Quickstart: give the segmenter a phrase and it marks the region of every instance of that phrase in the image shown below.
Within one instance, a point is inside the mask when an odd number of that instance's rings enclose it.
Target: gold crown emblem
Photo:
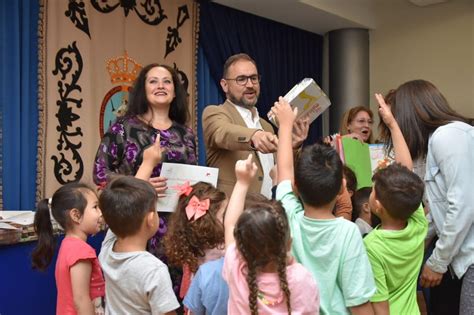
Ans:
[[[113,84],[120,83],[131,83],[135,80],[138,75],[139,71],[141,70],[142,66],[133,59],[129,57],[127,51],[125,51],[124,55],[116,58],[112,58],[107,61],[106,66],[110,79]]]

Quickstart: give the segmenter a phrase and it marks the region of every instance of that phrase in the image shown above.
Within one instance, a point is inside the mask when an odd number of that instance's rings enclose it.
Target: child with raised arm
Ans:
[[[126,176],[118,177],[110,182],[100,195],[99,202],[104,218],[110,229],[104,239],[99,257],[106,281],[106,314],[176,314],[174,310],[180,306],[174,294],[167,266],[152,254],[146,251],[147,241],[157,232],[159,225],[159,220],[156,208],[157,195],[152,185],[146,180],[151,174],[151,166],[161,159],[161,150],[159,146],[159,136],[155,142],[150,148],[144,151],[144,161],[137,175],[143,179]]]
[[[380,218],[381,224],[366,236],[364,240],[375,277],[377,290],[371,301],[376,314],[420,314],[417,302],[416,290],[418,275],[422,262],[424,250],[424,242],[427,232],[428,226],[421,203],[424,189],[423,181],[414,173],[400,163],[395,163],[379,171],[373,176],[374,186],[369,199],[369,205],[372,212]],[[398,125],[381,95],[376,94],[379,105],[379,112],[384,122],[390,130],[395,152],[395,159],[409,167],[413,166],[408,148]]]
[[[44,199],[38,203],[38,208],[35,214],[34,223],[35,230],[38,236],[38,244],[32,255],[32,264],[34,269],[45,270],[53,258],[55,243],[50,215],[50,211],[54,218],[65,231],[65,237],[62,242],[59,251],[55,269],[55,277],[57,289],[57,295],[56,314],[103,314],[102,299],[105,293],[104,279],[95,250],[85,242],[88,236],[99,232],[102,214],[99,208],[95,191],[85,184],[77,183],[70,183],[63,186],[56,191],[50,200]]]
[[[220,315],[227,314],[227,307],[229,296],[228,284],[222,279],[222,273],[224,257],[204,263],[200,265],[195,276],[193,278],[189,289],[182,303],[191,311],[192,315]],[[245,207],[249,207],[253,203],[269,202],[269,199],[259,193],[250,193],[247,195]],[[225,205],[227,205],[227,201],[226,199]]]
[[[251,182],[256,173],[257,169],[251,154],[246,160],[241,160],[236,163],[235,170],[237,180],[229,202],[224,221],[226,251],[223,270],[223,276],[229,286],[229,292],[228,315],[260,314],[319,314],[319,291],[311,274],[288,254],[291,244],[290,232],[287,219],[280,203],[275,201],[263,202],[250,202],[244,212],[245,198]]]
[[[303,149],[294,171],[291,144],[291,136],[293,124],[296,114],[284,99],[280,98],[272,109],[279,122],[279,143],[277,155],[277,171],[278,175],[277,200],[281,201],[287,215],[293,239],[292,252],[297,261],[310,270],[319,285],[321,296],[321,314],[374,314],[369,301],[375,291],[373,275],[360,232],[354,223],[342,218],[336,218],[332,212],[337,197],[343,188],[343,176],[342,163],[336,151],[326,146],[316,144]],[[303,203],[299,202],[298,195]]]

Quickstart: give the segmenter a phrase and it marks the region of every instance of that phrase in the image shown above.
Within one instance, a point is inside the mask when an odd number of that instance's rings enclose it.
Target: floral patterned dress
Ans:
[[[143,151],[154,142],[158,132],[160,135],[160,143],[163,150],[164,148],[163,162],[167,162],[189,164],[197,164],[195,136],[192,129],[174,122],[170,128],[166,130],[160,130],[152,128],[146,124],[137,117],[126,117],[120,119],[112,125],[102,139],[97,152],[93,168],[93,178],[95,183],[102,187],[115,175],[135,175],[141,165],[143,158]],[[159,229],[156,234],[149,242],[149,251],[165,263],[167,263],[167,259],[164,253],[164,249],[161,240],[167,230],[167,223],[170,213],[166,213],[160,212],[160,224]],[[171,276],[175,292],[179,292],[181,276],[181,271],[170,268]],[[160,175],[161,169],[161,163],[154,168],[152,173],[152,177],[156,177]]]

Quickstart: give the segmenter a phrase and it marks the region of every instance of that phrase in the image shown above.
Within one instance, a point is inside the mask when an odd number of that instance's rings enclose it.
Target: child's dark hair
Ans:
[[[150,212],[156,209],[157,196],[154,188],[149,182],[130,176],[118,176],[111,180],[99,196],[99,206],[105,221],[113,232],[119,237],[124,237],[136,234],[140,229],[145,216]]]
[[[224,229],[222,219],[217,214],[226,200],[226,194],[208,183],[203,182],[199,182],[191,186],[193,191],[187,196],[184,194],[180,196],[176,211],[171,214],[168,226],[168,230],[164,238],[164,244],[169,263],[181,267],[186,264],[192,272],[196,272],[199,265],[198,259],[205,257],[205,250],[215,248],[224,244]],[[209,208],[203,216],[196,219],[189,220],[186,213],[186,207],[194,195],[202,201],[208,198],[210,202]]]
[[[357,189],[357,179],[355,174],[353,170],[346,165],[343,165],[343,175],[346,180],[347,191],[352,192],[352,194],[353,196]]]
[[[54,218],[62,228],[66,231],[71,227],[71,221],[69,215],[70,209],[77,209],[82,216],[87,205],[87,200],[84,194],[89,191],[95,193],[92,188],[85,184],[77,182],[73,182],[60,187],[53,195],[50,204],[48,199],[42,199],[38,204],[34,219],[34,228],[38,238],[38,243],[32,254],[32,268],[40,270],[45,270],[51,262],[54,254],[55,242],[50,214],[50,208]]]
[[[320,206],[328,204],[335,199],[341,189],[343,174],[343,166],[338,154],[334,149],[324,145],[314,144],[303,149],[295,167],[295,184],[298,190],[300,196],[304,203],[313,206]]]
[[[360,215],[360,213],[364,210],[362,210],[364,203],[368,203],[369,198],[372,190],[372,187],[364,187],[355,191],[354,194],[351,199],[353,208],[351,221],[352,219],[353,223]]]
[[[254,192],[248,192],[246,196],[245,204],[244,206],[245,208],[249,208],[252,204],[257,203],[267,202],[271,199],[268,199],[267,197],[260,193]]]
[[[285,295],[288,312],[291,315],[290,292],[288,286],[286,271],[287,252],[287,248],[290,237],[290,233],[288,221],[284,210],[280,202],[273,201],[262,202],[254,201],[249,203],[249,207],[242,213],[237,222],[234,231],[234,235],[236,242],[236,246],[247,264],[248,269],[247,280],[249,291],[249,305],[252,315],[258,314],[257,304],[258,290],[258,286],[256,281],[257,271],[264,267],[271,262],[275,262],[277,266],[277,270],[280,281],[280,286]]]
[[[424,183],[416,174],[397,162],[375,173],[372,179],[374,183],[374,188],[376,197],[392,218],[398,219],[407,220],[418,207],[421,203],[424,189]]]

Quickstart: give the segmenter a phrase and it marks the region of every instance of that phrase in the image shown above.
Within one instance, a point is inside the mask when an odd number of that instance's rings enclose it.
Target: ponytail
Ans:
[[[37,269],[43,271],[48,267],[52,260],[54,252],[55,247],[55,243],[53,235],[53,229],[50,216],[50,210],[49,206],[48,199],[42,199],[38,204],[34,219],[34,227],[35,231],[38,236],[38,243],[32,254],[32,265],[33,269]]]

